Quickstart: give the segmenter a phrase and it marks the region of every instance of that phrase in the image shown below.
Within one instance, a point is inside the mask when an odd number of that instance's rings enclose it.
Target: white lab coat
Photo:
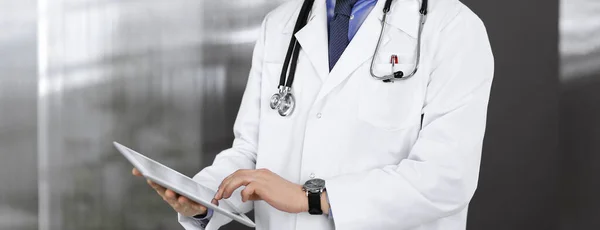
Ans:
[[[333,221],[324,216],[312,216],[306,213],[292,214],[281,212],[261,201],[242,203],[238,190],[231,200],[243,211],[255,210],[255,221],[259,230],[348,230],[381,229],[450,230],[465,229],[468,205],[477,185],[489,94],[493,76],[493,58],[485,27],[477,16],[458,0],[430,0],[429,16],[423,32],[423,46],[420,69],[412,79],[390,83],[374,80],[369,74],[369,66],[380,31],[383,1],[379,1],[330,73],[328,66],[327,18],[325,0],[316,0],[308,24],[295,35],[302,46],[293,90],[298,103],[292,117],[282,117],[269,108],[269,98],[276,92],[284,58],[303,0],[292,0],[269,13],[262,25],[261,34],[255,47],[250,75],[234,129],[235,139],[232,147],[220,153],[212,164],[193,178],[215,190],[223,178],[239,169],[266,168],[292,182],[302,184],[314,175],[325,180],[333,216]],[[382,74],[390,71],[390,55],[399,55],[400,69],[410,73],[414,64],[417,39],[420,0],[396,0],[393,5],[380,52],[376,58],[377,71]],[[216,212],[206,229],[213,230],[230,221]],[[179,221],[188,230],[201,229],[195,220],[180,216]]]

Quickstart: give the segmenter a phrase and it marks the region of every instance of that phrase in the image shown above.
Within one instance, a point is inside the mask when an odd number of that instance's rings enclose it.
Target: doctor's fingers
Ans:
[[[241,195],[242,199],[243,202],[261,200],[261,199],[258,188],[259,189],[261,187],[259,187],[254,183],[250,183],[241,191]]]
[[[220,195],[221,196],[216,199],[222,198],[226,199],[230,197],[235,190],[242,186],[246,186],[251,183],[258,183],[262,180],[260,178],[253,174],[248,174],[250,175],[245,175],[231,178],[230,180],[223,184],[223,186],[220,191]]]
[[[181,211],[178,209],[182,209],[182,205],[178,200],[178,195],[172,191],[167,189],[162,196],[163,200],[165,201],[175,209],[178,211]]]
[[[160,196],[164,196],[166,191],[166,188],[165,188],[160,185],[155,183],[150,180],[147,180],[147,182]]]
[[[232,180],[233,180],[240,177],[246,177],[253,174],[257,170],[253,170],[241,169],[235,172],[224,178],[220,185],[218,186],[218,190],[214,198],[218,200],[220,200],[223,196],[224,189],[226,185],[230,184]]]
[[[165,199],[166,202],[177,212],[184,216],[192,217],[197,215],[204,214],[207,212],[207,208],[183,196],[177,196],[179,197],[175,200],[171,199]]]
[[[177,200],[180,205],[185,208],[193,210],[194,212],[198,212],[203,213],[207,211],[207,208],[200,204],[196,203],[196,202],[191,200],[184,196],[179,196],[179,197]]]
[[[132,169],[132,174],[135,176],[142,176],[141,172],[135,168]]]
[[[241,178],[249,178],[247,177],[255,178],[251,181],[263,181],[272,176],[277,174],[272,173],[270,170],[266,169],[262,168],[264,169],[258,169],[254,170],[248,169],[242,169],[238,170],[227,177],[226,177],[218,187],[219,191],[217,192],[217,196],[222,197],[222,192],[226,185],[230,184],[234,181],[238,180]]]
[[[218,189],[220,189],[231,180],[234,178],[242,176],[246,176],[252,174],[258,170],[243,169],[239,169],[225,178],[224,178],[222,182],[219,186]]]
[[[178,203],[178,199],[180,196],[172,190],[166,189],[164,193],[164,196],[165,200],[176,203]]]

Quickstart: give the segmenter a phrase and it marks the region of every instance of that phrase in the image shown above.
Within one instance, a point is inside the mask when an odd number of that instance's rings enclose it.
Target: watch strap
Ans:
[[[322,209],[321,208],[321,192],[315,193],[308,192],[307,198],[308,197],[309,214],[314,215],[322,215],[323,213]]]

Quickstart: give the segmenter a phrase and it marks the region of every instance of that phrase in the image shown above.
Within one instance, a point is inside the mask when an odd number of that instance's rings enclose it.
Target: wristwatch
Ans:
[[[322,215],[323,213],[322,209],[321,208],[321,197],[322,193],[326,190],[325,187],[325,181],[321,179],[311,179],[306,182],[303,186],[303,191],[305,191],[308,198],[308,203],[309,211],[308,209],[309,214],[314,215]]]

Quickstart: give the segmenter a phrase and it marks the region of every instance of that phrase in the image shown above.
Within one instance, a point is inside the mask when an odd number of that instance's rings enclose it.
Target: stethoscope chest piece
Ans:
[[[271,97],[270,104],[271,109],[276,110],[277,110],[280,116],[286,117],[293,113],[294,108],[295,110],[296,101],[295,103],[295,98],[291,92],[291,88],[289,87],[280,87],[279,92],[275,94]]]
[[[284,95],[282,102],[278,110],[278,112],[281,116],[286,117],[290,115],[293,111],[295,108],[295,98],[292,93],[287,93],[289,94]]]
[[[277,93],[273,95],[270,100],[270,108],[274,110],[278,109],[281,104],[282,100],[282,95],[281,93]]]

